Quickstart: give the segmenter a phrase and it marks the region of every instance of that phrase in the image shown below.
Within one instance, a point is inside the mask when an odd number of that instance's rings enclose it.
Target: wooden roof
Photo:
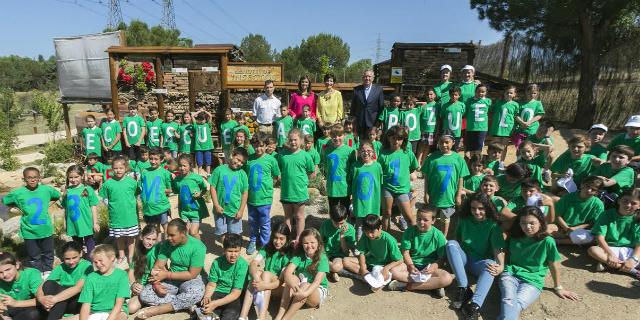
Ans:
[[[437,48],[475,48],[478,46],[472,42],[464,43],[401,43],[397,42],[393,45],[392,49],[414,49]]]
[[[151,55],[158,54],[226,54],[230,52],[240,50],[237,46],[230,44],[219,44],[217,45],[197,45],[193,48],[183,47],[155,46],[134,47],[124,46],[112,46],[107,49],[107,53],[128,54],[147,54]]]

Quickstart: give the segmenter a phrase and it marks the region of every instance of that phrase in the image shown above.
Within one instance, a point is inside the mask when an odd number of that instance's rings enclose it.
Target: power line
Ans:
[[[238,36],[229,32],[216,22],[208,16],[204,14],[199,10],[191,5],[191,4],[184,0],[183,0],[184,4],[191,8],[193,11],[197,13],[201,16],[208,20],[211,24],[215,26],[223,32],[233,38],[238,38]]]
[[[209,0],[216,8],[231,20],[237,25],[244,31],[248,34],[251,34],[251,32],[246,28],[236,19],[224,10],[224,8],[218,4],[213,0]]]
[[[151,13],[145,9],[138,6],[133,3],[132,1],[126,0],[125,3],[130,6],[137,9],[138,10],[158,20],[162,20],[161,19],[160,17],[156,15]]]
[[[120,0],[110,0],[109,5],[109,11],[107,28],[111,29],[115,29],[117,26],[123,22],[123,19],[121,7]]]
[[[104,13],[101,13],[79,3],[78,2],[77,0],[73,1],[69,0],[55,0],[58,2],[62,3],[75,5],[87,11],[91,12],[100,16],[104,16]]]

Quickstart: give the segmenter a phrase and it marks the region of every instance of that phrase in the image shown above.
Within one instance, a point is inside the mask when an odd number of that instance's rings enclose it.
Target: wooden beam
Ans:
[[[227,86],[227,80],[228,66],[229,60],[227,55],[226,54],[222,56],[221,55],[220,63],[220,67],[221,83],[222,91],[224,95],[224,105],[222,102],[221,105],[224,108],[222,109],[230,107],[230,91]],[[219,115],[220,114],[220,110],[218,110]]]
[[[65,126],[66,136],[66,140],[69,144],[73,142],[73,138],[71,132],[71,128],[69,114],[69,108],[68,104],[64,103],[63,105],[62,103],[63,109],[63,114]]]
[[[114,113],[117,120],[119,120],[119,103],[118,99],[117,76],[117,71],[116,67],[115,58],[113,54],[109,54],[109,65],[110,73],[111,95],[111,107]]]
[[[155,65],[156,82],[156,86],[157,88],[161,88],[163,87],[163,83],[162,62],[160,56],[156,56],[154,65]],[[159,114],[159,115],[163,120],[165,111],[164,108],[164,97],[161,93],[156,95]]]
[[[107,49],[109,53],[132,54],[147,54],[151,55],[164,54],[226,54],[234,49],[234,46],[224,47],[215,47],[211,48],[203,47],[190,48],[182,47],[164,47],[160,46],[148,47],[138,47],[116,46],[112,46]]]

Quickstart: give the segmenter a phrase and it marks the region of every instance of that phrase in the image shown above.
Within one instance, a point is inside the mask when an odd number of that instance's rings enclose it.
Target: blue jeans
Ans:
[[[497,263],[492,259],[476,260],[472,257],[467,257],[467,255],[462,249],[458,242],[454,240],[449,240],[446,245],[446,252],[449,261],[455,274],[458,287],[469,287],[466,271],[468,270],[473,275],[478,278],[477,285],[471,301],[482,307],[484,301],[490,290],[494,280],[494,276],[489,273],[486,269],[488,264],[492,264]]]
[[[250,229],[249,242],[256,242],[258,235],[260,240],[259,245],[262,246],[266,246],[270,239],[270,233],[271,229],[270,220],[270,213],[271,205],[256,206],[248,205],[248,222]]]
[[[499,285],[501,293],[501,310],[498,319],[505,320],[518,319],[521,311],[525,309],[539,298],[541,290],[530,284],[523,281],[507,272],[503,272],[500,277]]]

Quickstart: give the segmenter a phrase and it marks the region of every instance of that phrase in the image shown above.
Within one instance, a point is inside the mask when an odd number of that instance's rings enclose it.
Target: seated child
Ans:
[[[593,170],[592,155],[586,153],[591,146],[591,142],[587,136],[582,134],[575,134],[568,142],[569,149],[558,157],[551,166],[551,171],[556,178],[567,176],[567,172],[570,168],[573,171],[572,178],[576,185],[580,186],[583,179],[590,175],[591,171]]]
[[[325,251],[330,262],[330,274],[334,282],[339,281],[338,273],[342,271],[343,267],[343,258],[348,257],[350,250],[355,248],[356,240],[356,235],[354,227],[346,221],[348,217],[348,212],[347,208],[340,204],[336,204],[331,206],[329,211],[330,219],[326,219],[322,224],[320,228],[320,232],[325,247]]]
[[[529,141],[523,141],[518,149],[518,163],[520,163],[527,167],[530,174],[530,179],[536,181],[541,188],[544,184],[544,182],[551,182],[549,181],[543,181],[543,169],[546,165],[546,160],[544,156],[536,156],[537,153],[535,145]]]
[[[633,186],[635,179],[634,170],[628,166],[633,155],[633,149],[625,145],[617,145],[610,150],[609,162],[603,164],[595,170],[592,174],[599,177],[604,181],[603,186],[605,192],[601,193],[600,197],[606,208],[610,208],[615,204],[616,200],[625,190],[629,189]]]
[[[532,206],[539,207],[545,216],[547,224],[549,224],[555,221],[555,208],[554,203],[551,197],[543,193],[537,183],[531,180],[525,180],[521,182],[521,193],[519,197],[512,198],[507,205],[506,208],[513,213],[511,221],[514,221],[517,213],[526,206]],[[551,228],[553,225],[549,225]]]
[[[469,167],[471,174],[463,178],[463,182],[464,190],[465,195],[469,195],[475,192],[477,192],[480,186],[481,182],[485,176],[485,169],[481,157],[477,155],[473,155],[469,162]]]
[[[2,318],[9,317],[16,320],[37,320],[46,318],[46,313],[36,307],[36,294],[42,282],[42,277],[39,270],[31,268],[27,268],[20,270],[20,264],[12,253],[2,252],[0,255],[0,272],[2,276],[0,279],[0,294],[2,298],[0,301],[0,309],[3,310]]]
[[[497,143],[490,143],[487,147],[488,154],[482,159],[485,161],[486,165],[485,173],[496,176],[503,173],[505,169],[504,164],[501,159],[503,153],[505,149],[504,145]]]
[[[603,124],[595,124],[591,126],[588,133],[591,143],[591,147],[586,153],[595,156],[591,160],[596,164],[601,164],[606,162],[608,153],[607,149],[601,144],[608,130],[607,126]]]
[[[635,162],[640,161],[640,115],[632,115],[629,119],[625,125],[626,134],[625,132],[615,137],[608,145],[608,149],[611,153],[615,147],[619,145],[625,145],[630,147],[634,152],[634,156],[630,157],[630,161]]]
[[[506,167],[505,174],[501,174],[496,177],[498,184],[499,188],[495,191],[495,195],[500,197],[507,201],[520,195],[520,189],[521,182],[530,177],[530,172],[527,166],[521,163],[513,163]]]
[[[95,153],[91,153],[87,156],[86,163],[86,176],[87,184],[91,185],[95,189],[99,189],[103,181],[104,169],[105,165],[100,161],[100,157]]]

